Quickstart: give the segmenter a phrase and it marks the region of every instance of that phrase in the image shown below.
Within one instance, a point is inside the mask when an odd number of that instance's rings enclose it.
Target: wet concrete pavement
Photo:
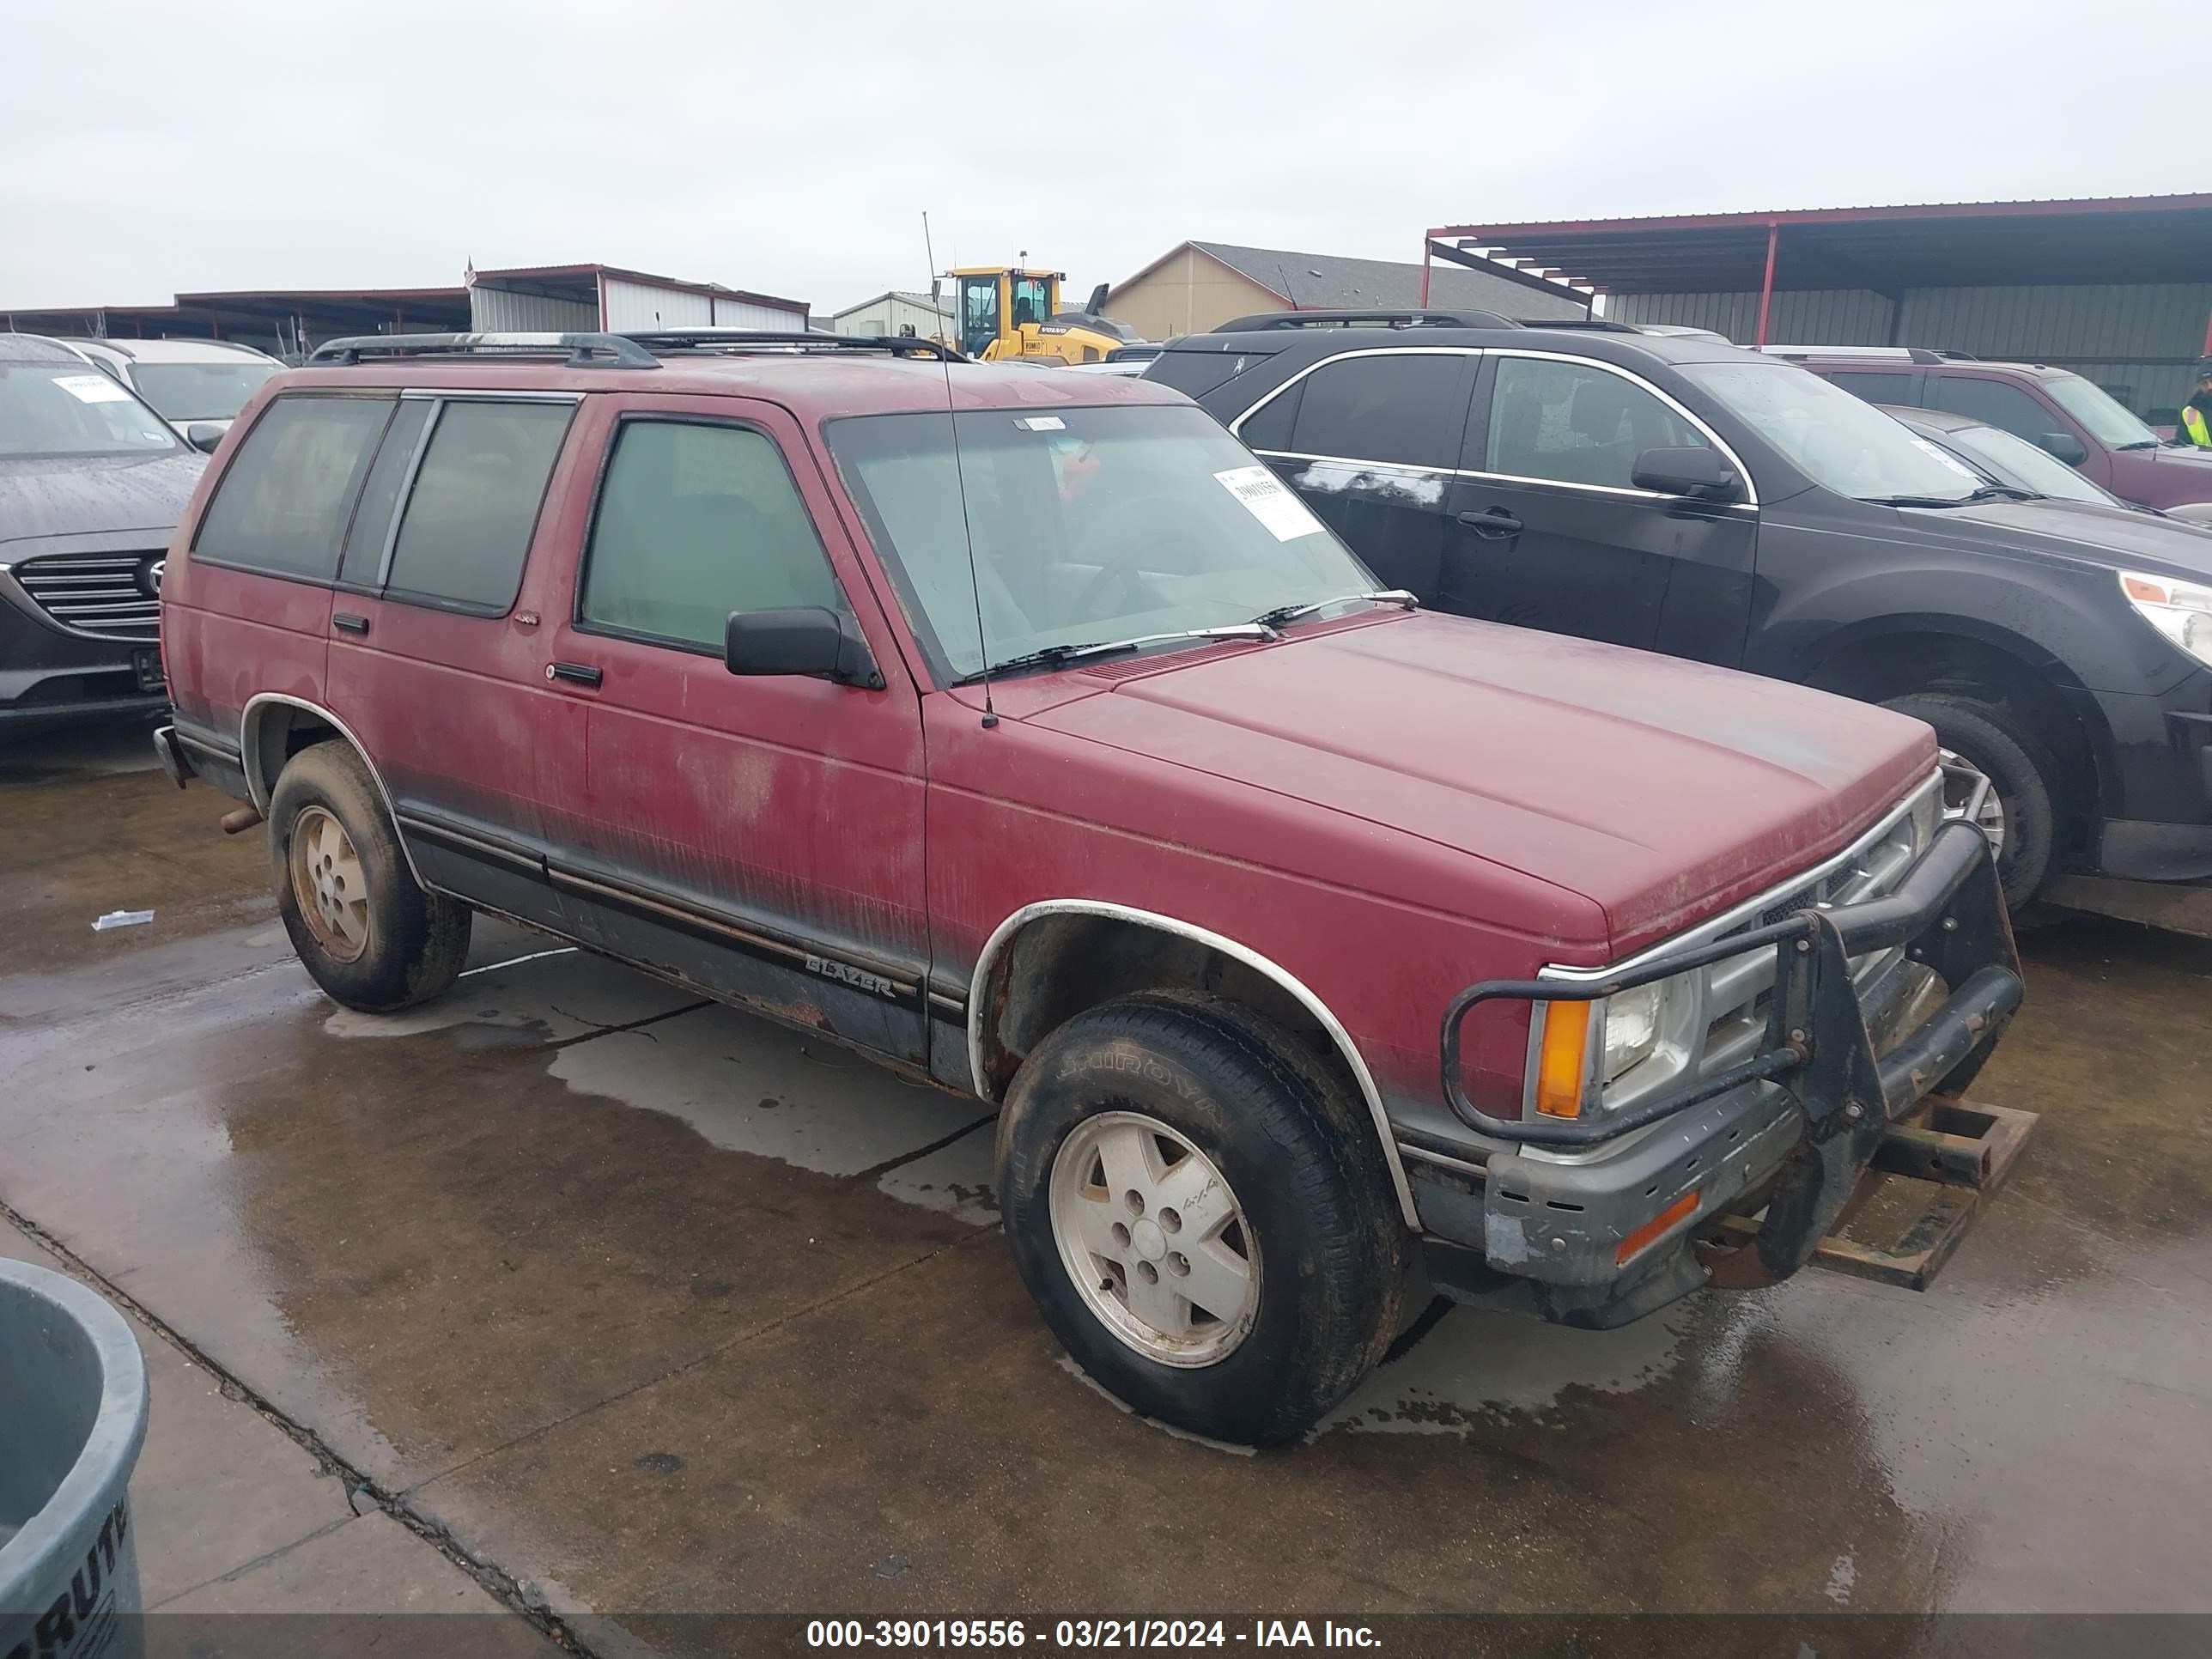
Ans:
[[[136,732],[0,757],[0,1200],[415,1516],[561,1613],[611,1615],[648,1641],[666,1614],[755,1611],[896,1616],[1046,1611],[2212,1610],[2202,1564],[2212,1499],[2212,945],[2084,921],[2030,939],[2030,1003],[1977,1093],[2045,1115],[2023,1164],[1932,1291],[1917,1295],[1815,1273],[1749,1296],[1702,1296],[1622,1332],[1581,1334],[1461,1309],[1444,1315],[1301,1449],[1249,1457],[1176,1438],[1120,1412],[1071,1370],[1034,1316],[994,1229],[981,1109],[517,929],[480,924],[469,978],[437,1006],[392,1020],[337,1012],[306,979],[272,915],[262,837],[219,835],[220,799],[137,768]],[[152,926],[94,933],[102,911],[151,907]]]

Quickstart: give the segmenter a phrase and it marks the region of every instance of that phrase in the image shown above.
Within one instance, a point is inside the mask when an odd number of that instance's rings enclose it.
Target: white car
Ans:
[[[283,366],[276,359],[251,348],[226,343],[168,339],[71,339],[59,342],[136,392],[194,446],[210,450],[260,383]],[[195,426],[213,429],[195,440],[190,429]]]

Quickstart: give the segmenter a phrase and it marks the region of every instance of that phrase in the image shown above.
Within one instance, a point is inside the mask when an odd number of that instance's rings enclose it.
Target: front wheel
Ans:
[[[1081,1014],[1048,1036],[1026,1060],[1009,1093],[998,1134],[999,1194],[1016,1264],[1049,1327],[1085,1371],[1138,1411],[1179,1428],[1240,1443],[1275,1444],[1295,1438],[1344,1398],[1376,1364],[1396,1330],[1408,1237],[1365,1117],[1285,1030],[1220,1000],[1151,993],[1117,1000]]]
[[[417,884],[368,767],[349,744],[332,739],[305,749],[288,761],[272,793],[267,820],[279,913],[303,965],[323,990],[347,1007],[370,1012],[395,1012],[439,994],[453,984],[466,957],[472,915],[466,905]]]
[[[2051,777],[2056,767],[2035,738],[2004,706],[1950,694],[1923,693],[1893,699],[1884,706],[1926,721],[1936,730],[1942,771],[1945,816],[1970,818],[1988,835],[1995,849],[1998,872],[2008,907],[2015,913],[2027,906],[2049,872],[2054,844],[2056,815]]]

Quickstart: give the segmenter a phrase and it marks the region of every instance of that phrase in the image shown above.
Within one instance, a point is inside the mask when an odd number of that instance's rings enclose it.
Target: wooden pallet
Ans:
[[[1812,1262],[1844,1273],[1914,1290],[1927,1289],[1971,1227],[1983,1200],[2000,1188],[2021,1154],[2038,1120],[2038,1114],[1972,1103],[1937,1101],[1893,1127],[1830,1232],[1816,1247]],[[1710,1236],[1715,1244],[1741,1247],[1758,1231],[1756,1218],[1727,1217]]]

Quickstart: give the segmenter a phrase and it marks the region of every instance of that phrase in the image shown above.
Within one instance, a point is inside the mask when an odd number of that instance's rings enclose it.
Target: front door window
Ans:
[[[996,276],[972,276],[961,278],[961,349],[971,356],[981,356],[997,339],[1000,327],[1000,280]]]

